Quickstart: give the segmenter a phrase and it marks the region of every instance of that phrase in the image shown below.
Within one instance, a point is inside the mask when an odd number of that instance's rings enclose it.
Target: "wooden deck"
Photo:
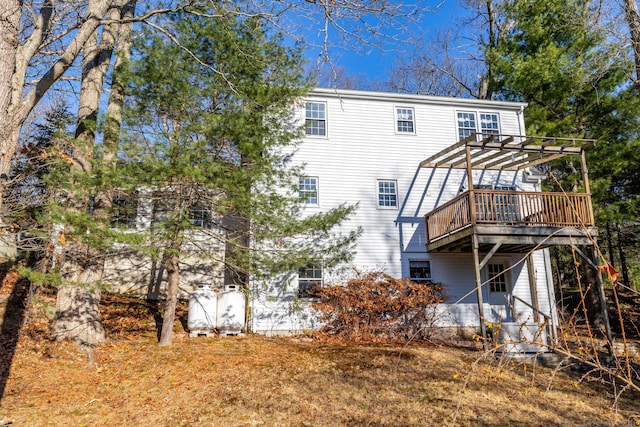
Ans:
[[[528,192],[495,190],[472,190],[462,194],[425,215],[428,241],[427,247],[428,251],[470,251],[471,235],[475,233],[481,245],[503,244],[502,252],[524,252],[536,246],[566,245],[570,244],[581,245],[588,244],[591,238],[597,236],[591,206],[590,194],[577,193]]]

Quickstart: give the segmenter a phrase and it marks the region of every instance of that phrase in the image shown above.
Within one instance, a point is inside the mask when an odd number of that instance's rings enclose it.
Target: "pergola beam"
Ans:
[[[568,138],[519,136],[498,134],[472,134],[467,137],[433,155],[420,163],[420,167],[433,168],[467,169],[469,162],[472,168],[490,170],[519,170],[547,162],[566,155],[582,155],[585,149],[595,146],[595,140]],[[512,157],[515,153],[519,153],[523,156],[517,159]],[[471,154],[467,155],[465,149],[471,149]],[[478,141],[478,136],[484,137]]]

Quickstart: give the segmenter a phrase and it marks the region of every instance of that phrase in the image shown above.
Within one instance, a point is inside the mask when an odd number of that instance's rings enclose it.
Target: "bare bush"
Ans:
[[[415,283],[408,279],[397,279],[381,272],[371,272],[364,274],[360,274],[343,285],[327,286],[315,289],[315,293],[319,300],[313,307],[321,312],[321,320],[326,324],[320,331],[320,335],[329,338],[360,342],[367,341],[428,339],[438,318],[437,304],[446,300],[443,284],[435,283]]]

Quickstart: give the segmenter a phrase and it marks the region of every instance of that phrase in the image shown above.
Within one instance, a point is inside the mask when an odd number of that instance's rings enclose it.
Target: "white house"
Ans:
[[[448,301],[441,305],[441,326],[485,332],[486,323],[498,323],[518,337],[531,338],[540,331],[553,338],[557,321],[548,246],[558,244],[589,245],[589,237],[595,236],[586,172],[587,194],[540,193],[540,176],[534,166],[562,155],[581,155],[590,142],[584,141],[524,137],[524,111],[527,104],[519,103],[343,90],[315,89],[300,104],[300,117],[306,121],[306,136],[293,156],[294,162],[307,165],[299,189],[305,199],[304,210],[310,213],[332,208],[344,202],[358,204],[357,212],[340,230],[346,232],[362,227],[352,265],[330,270],[323,267],[321,260],[270,283],[253,283],[251,287],[251,328],[254,332],[268,334],[293,333],[320,327],[304,291],[314,284],[344,283],[352,266],[362,271],[381,270],[395,277],[409,277],[416,281],[439,281],[447,287]]]

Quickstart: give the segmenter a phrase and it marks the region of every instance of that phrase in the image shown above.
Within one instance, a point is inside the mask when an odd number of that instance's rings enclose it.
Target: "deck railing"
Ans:
[[[425,215],[429,242],[470,225],[482,224],[505,225],[515,225],[537,227],[592,227],[594,223],[590,206],[591,200],[588,194],[578,193],[530,192],[495,190],[473,190],[473,205],[476,215],[472,219],[471,212],[471,193],[467,191]]]

